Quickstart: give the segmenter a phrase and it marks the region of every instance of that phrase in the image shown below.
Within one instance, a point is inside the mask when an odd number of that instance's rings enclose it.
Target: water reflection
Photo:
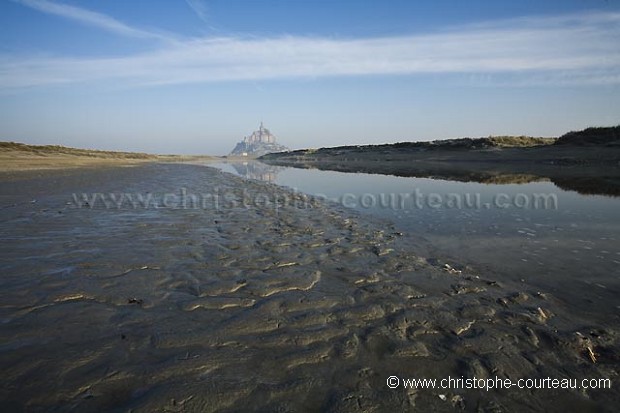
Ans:
[[[271,165],[286,166],[307,169],[329,170],[341,172],[377,174],[417,178],[427,178],[463,182],[474,182],[488,184],[524,184],[528,183],[550,181],[563,190],[574,191],[582,194],[595,195],[620,196],[620,167],[581,165],[577,167],[540,164],[509,164],[489,163],[427,162],[420,161],[410,162],[381,162],[377,161],[363,162],[340,162],[336,161],[316,162],[307,162],[301,161],[292,163],[285,160],[271,159],[265,161]]]
[[[609,311],[617,311],[617,296],[620,292],[620,196],[612,174],[576,179],[532,173],[517,173],[482,171],[466,171],[457,165],[453,170],[433,168],[422,171],[418,164],[417,169],[401,170],[398,177],[396,173],[343,173],[322,168],[277,168],[272,170],[271,182],[311,194],[323,196],[344,206],[386,219],[410,236],[426,256],[449,257],[500,279],[521,280],[542,290],[550,291],[584,313],[593,312],[602,317]],[[238,172],[266,168],[257,161],[236,169],[232,164],[213,165],[223,170],[250,177],[254,174]],[[538,207],[534,201],[542,195],[553,202],[550,207]],[[394,198],[397,202],[385,202]]]
[[[237,175],[250,179],[259,180],[269,182],[275,182],[278,174],[283,168],[278,166],[270,165],[255,161],[250,161],[246,162],[227,162],[235,171]]]

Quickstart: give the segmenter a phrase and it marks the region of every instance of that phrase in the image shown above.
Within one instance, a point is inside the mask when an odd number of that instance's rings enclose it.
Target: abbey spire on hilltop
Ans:
[[[263,126],[263,122],[261,121],[260,125],[258,130],[253,132],[250,136],[244,138],[244,142],[249,143],[275,143],[275,136],[272,135],[270,131]]]
[[[268,129],[264,127],[262,120],[258,130],[254,131],[251,135],[244,137],[242,141],[237,144],[229,156],[237,156],[258,157],[268,153],[288,151],[288,148],[275,142],[276,138]]]

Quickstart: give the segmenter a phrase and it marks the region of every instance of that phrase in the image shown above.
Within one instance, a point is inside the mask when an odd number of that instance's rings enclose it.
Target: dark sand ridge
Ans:
[[[422,390],[388,389],[387,376],[434,378],[455,377],[564,378],[609,378],[617,382],[620,353],[617,316],[610,314],[609,325],[595,325],[570,313],[570,305],[526,286],[497,282],[491,274],[428,260],[416,254],[416,247],[387,224],[272,185],[246,180],[205,167],[173,164],[150,164],[127,168],[103,168],[2,182],[1,236],[2,274],[1,325],[2,411],[181,411],[343,411],[614,411],[620,402],[616,382],[610,390]],[[208,201],[203,209],[106,207],[100,202],[76,205],[71,193],[101,192],[153,194],[178,193],[182,187],[192,194],[229,194],[218,208]],[[277,206],[262,201],[287,198],[291,201]]]
[[[429,142],[408,142],[380,145],[365,145],[301,150],[271,154],[260,157],[261,161],[273,165],[332,170],[343,172],[358,172],[413,177],[428,177],[442,179],[488,183],[522,183],[548,179],[563,189],[587,194],[620,195],[620,127],[606,128],[592,128],[577,132],[570,132],[557,139],[548,139],[523,137],[469,138]]]
[[[575,166],[545,165],[498,161],[487,162],[455,160],[428,161],[424,159],[402,161],[368,160],[339,160],[327,158],[306,159],[300,160],[266,158],[259,160],[270,165],[277,166],[338,171],[342,172],[380,174],[407,177],[428,178],[467,182],[474,182],[492,184],[518,184],[545,181],[550,181],[563,190],[574,191],[582,194],[620,196],[620,166],[599,165]],[[620,159],[620,150],[616,156]]]

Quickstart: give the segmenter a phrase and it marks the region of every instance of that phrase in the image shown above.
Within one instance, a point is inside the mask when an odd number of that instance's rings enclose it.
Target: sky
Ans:
[[[558,136],[570,130],[620,124],[620,0],[520,0],[510,1],[414,0],[262,0],[0,0],[0,140],[39,144],[60,144],[74,147],[163,153],[224,155],[263,121],[282,144],[294,149],[316,147],[503,135]]]

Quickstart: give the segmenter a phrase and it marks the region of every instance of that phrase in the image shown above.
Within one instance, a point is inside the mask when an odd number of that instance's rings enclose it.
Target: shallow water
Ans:
[[[428,254],[472,266],[501,280],[522,281],[553,293],[570,305],[577,314],[586,314],[600,322],[609,322],[620,314],[617,297],[620,292],[620,197],[581,194],[561,189],[549,181],[518,184],[488,184],[372,174],[278,167],[258,163],[240,164],[209,164],[235,174],[253,179],[262,179],[306,193],[320,195],[361,212],[389,219],[403,232],[415,239],[418,246],[422,240]]]

